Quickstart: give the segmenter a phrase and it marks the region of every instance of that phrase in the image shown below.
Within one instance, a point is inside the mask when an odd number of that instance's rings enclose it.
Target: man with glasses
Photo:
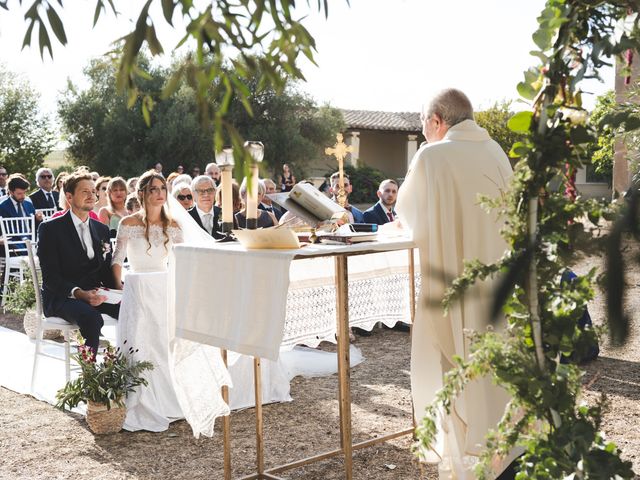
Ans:
[[[54,208],[59,211],[59,193],[52,190],[54,182],[54,178],[52,170],[48,168],[40,168],[36,173],[36,181],[40,189],[28,196],[36,210],[45,209],[50,209]]]
[[[221,213],[221,209],[214,205],[216,192],[216,187],[213,179],[205,174],[194,178],[191,184],[191,188],[194,195],[195,205],[188,212],[194,219],[199,226],[216,239],[222,237],[219,232],[218,221]]]
[[[1,166],[0,167],[0,198],[4,199],[8,194],[7,181],[8,177],[8,173],[5,167]]]

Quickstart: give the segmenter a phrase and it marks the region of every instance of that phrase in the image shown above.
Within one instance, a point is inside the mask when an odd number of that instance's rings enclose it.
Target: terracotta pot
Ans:
[[[23,327],[27,336],[31,339],[35,339],[37,333],[38,321],[38,316],[36,310],[27,310],[24,315],[23,320]],[[43,333],[43,338],[51,340],[60,337],[62,334],[61,330],[45,330]]]
[[[126,408],[117,406],[114,402],[109,410],[105,404],[89,401],[87,407],[87,412],[86,417],[87,423],[92,432],[96,434],[110,434],[119,432],[122,428],[126,415]]]

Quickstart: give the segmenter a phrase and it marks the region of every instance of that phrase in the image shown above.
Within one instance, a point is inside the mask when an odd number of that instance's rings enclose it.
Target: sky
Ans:
[[[392,111],[419,111],[423,102],[442,87],[457,87],[466,92],[477,109],[487,108],[497,101],[517,99],[516,85],[522,78],[522,72],[538,62],[527,53],[534,48],[531,36],[537,25],[536,18],[544,5],[544,0],[350,0],[330,0],[328,19],[312,9],[303,23],[316,39],[316,66],[307,61],[300,63],[307,82],[298,87],[320,103],[329,103],[337,108]],[[64,2],[67,8],[61,12],[69,40],[66,48],[54,43],[54,59],[41,59],[37,47],[20,48],[27,25],[21,16],[31,1],[22,7],[14,0],[9,13],[0,10],[0,60],[8,69],[25,76],[39,93],[43,111],[55,116],[56,98],[66,87],[68,79],[81,86],[85,86],[82,71],[90,59],[109,51],[111,42],[128,32],[143,2],[136,0],[115,2],[124,7],[118,20],[111,14],[104,15],[95,28],[91,28],[95,0],[76,0]],[[161,42],[170,47],[180,40],[179,30],[167,26],[160,12],[151,10]],[[604,71],[605,83],[591,82],[585,89],[595,95],[585,97],[585,106],[593,106],[596,96],[613,87],[613,71]],[[314,8],[316,0],[309,2]]]

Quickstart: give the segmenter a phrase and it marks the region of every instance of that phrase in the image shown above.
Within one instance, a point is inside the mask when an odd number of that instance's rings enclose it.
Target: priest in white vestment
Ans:
[[[416,419],[420,423],[425,410],[443,384],[443,374],[453,366],[453,355],[468,358],[469,342],[463,330],[485,331],[489,322],[489,312],[494,284],[485,282],[472,288],[444,314],[441,302],[452,280],[463,272],[463,261],[478,259],[488,264],[498,260],[506,249],[506,243],[500,235],[501,224],[494,213],[489,214],[479,206],[478,194],[496,197],[506,190],[512,171],[507,157],[499,145],[473,119],[473,108],[465,93],[450,88],[437,95],[425,108],[422,115],[423,129],[427,141],[414,156],[405,180],[400,189],[396,208],[402,225],[412,230],[414,239],[420,251],[422,290],[412,335],[411,385]],[[453,407],[451,415],[438,421],[439,430],[434,451],[427,453],[427,461],[440,463],[440,478],[473,479],[473,465],[484,447],[486,431],[497,426],[509,398],[505,391],[485,379],[468,385]],[[494,472],[498,475],[511,459],[507,459]]]

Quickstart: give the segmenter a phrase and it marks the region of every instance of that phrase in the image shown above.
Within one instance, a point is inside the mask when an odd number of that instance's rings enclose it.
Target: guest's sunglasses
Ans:
[[[181,201],[188,200],[192,200],[193,198],[194,197],[190,194],[184,195],[179,195],[181,194],[177,195],[177,199]]]
[[[44,174],[39,176],[41,177],[39,178],[48,179],[52,179],[53,177],[52,175]]]

